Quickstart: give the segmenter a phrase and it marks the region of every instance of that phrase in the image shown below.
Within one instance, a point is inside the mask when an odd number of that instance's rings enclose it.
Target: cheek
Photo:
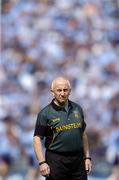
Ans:
[[[69,92],[65,95],[69,96],[70,94],[70,92]]]
[[[55,97],[59,97],[60,95],[60,93],[55,93],[54,95]]]

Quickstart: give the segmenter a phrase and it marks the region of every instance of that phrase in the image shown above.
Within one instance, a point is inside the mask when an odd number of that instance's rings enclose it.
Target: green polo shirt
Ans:
[[[58,152],[77,152],[82,149],[83,145],[82,138],[82,134],[85,129],[86,125],[85,120],[84,122],[84,117],[82,108],[77,104],[71,101],[68,102],[68,111],[65,110],[65,108],[57,106],[54,102],[53,100],[52,102],[39,112],[37,119],[36,124],[34,135],[35,136],[46,137],[45,144],[46,149],[47,149]]]

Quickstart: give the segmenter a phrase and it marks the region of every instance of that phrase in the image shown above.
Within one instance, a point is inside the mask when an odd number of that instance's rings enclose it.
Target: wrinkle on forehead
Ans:
[[[58,86],[58,85],[63,84],[67,86],[68,86],[69,89],[71,89],[71,86],[69,80],[63,77],[59,77],[55,79],[52,81],[51,87],[51,91],[52,90]]]

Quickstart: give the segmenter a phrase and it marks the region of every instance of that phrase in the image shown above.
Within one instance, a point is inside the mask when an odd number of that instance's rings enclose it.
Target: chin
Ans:
[[[66,101],[60,101],[59,104],[61,105],[65,105]]]

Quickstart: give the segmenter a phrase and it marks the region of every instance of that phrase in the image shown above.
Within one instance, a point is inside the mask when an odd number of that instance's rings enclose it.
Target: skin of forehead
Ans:
[[[56,88],[59,84],[64,84],[68,86],[70,89],[70,82],[68,81],[69,80],[63,77],[59,77],[55,79],[52,81],[51,90],[52,88],[52,90]]]

